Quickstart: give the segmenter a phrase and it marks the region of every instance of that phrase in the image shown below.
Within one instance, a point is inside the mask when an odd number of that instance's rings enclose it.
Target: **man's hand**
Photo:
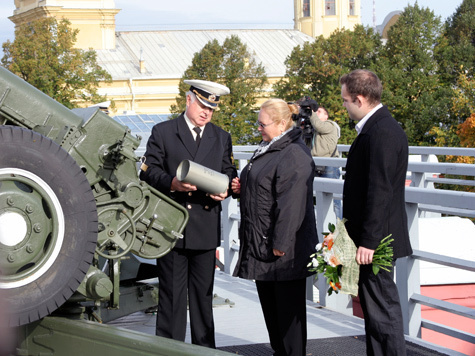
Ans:
[[[209,195],[213,200],[218,201],[222,201],[226,198],[228,194],[227,191],[226,192],[218,194],[211,194]]]
[[[371,264],[373,259],[374,250],[368,249],[364,247],[360,246],[357,250],[356,255],[356,262],[360,265],[362,265]]]
[[[326,121],[328,118],[328,114],[326,110],[322,107],[319,107],[316,112],[316,115],[320,121]]]
[[[187,183],[179,181],[176,176],[175,176],[172,181],[171,186],[171,191],[178,191],[183,192],[192,191],[196,191],[197,189],[198,188],[194,185]]]
[[[275,249],[273,249],[273,254],[276,256],[281,257],[285,255],[285,252]]]

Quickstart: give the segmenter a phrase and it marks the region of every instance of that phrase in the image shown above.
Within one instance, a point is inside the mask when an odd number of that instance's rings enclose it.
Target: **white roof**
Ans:
[[[237,35],[243,43],[247,44],[249,52],[255,55],[257,62],[264,66],[268,77],[282,77],[285,73],[284,61],[297,45],[302,45],[306,42],[313,41],[315,39],[297,30],[285,29],[274,29],[272,30],[187,30],[165,31],[134,31],[116,32],[116,49],[108,50],[96,50],[98,63],[113,76],[113,80],[136,79],[154,79],[181,78],[184,72],[191,64],[193,55],[201,50],[205,44],[215,38],[221,45],[224,40],[232,35]],[[144,73],[140,72],[140,59],[143,59],[146,69]]]

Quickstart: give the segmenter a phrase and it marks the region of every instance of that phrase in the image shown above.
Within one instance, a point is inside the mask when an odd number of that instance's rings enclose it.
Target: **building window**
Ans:
[[[325,15],[328,16],[336,15],[335,4],[335,0],[326,0],[325,3]]]
[[[355,0],[349,0],[349,15],[352,16],[356,15],[355,12]]]
[[[309,17],[310,15],[310,0],[303,0],[303,16],[305,17]]]

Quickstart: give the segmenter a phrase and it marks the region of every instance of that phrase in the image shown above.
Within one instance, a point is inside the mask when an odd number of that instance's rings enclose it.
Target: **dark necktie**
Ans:
[[[197,136],[196,134],[196,141],[195,139],[197,147],[199,146],[201,139],[200,135],[201,131],[201,128],[197,127],[195,127],[192,129],[196,132]]]

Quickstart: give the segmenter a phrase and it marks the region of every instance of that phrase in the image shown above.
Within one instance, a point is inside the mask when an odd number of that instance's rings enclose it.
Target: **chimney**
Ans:
[[[143,50],[141,47],[140,51],[139,68],[141,74],[144,74],[146,71],[145,64],[145,60],[143,58]]]

